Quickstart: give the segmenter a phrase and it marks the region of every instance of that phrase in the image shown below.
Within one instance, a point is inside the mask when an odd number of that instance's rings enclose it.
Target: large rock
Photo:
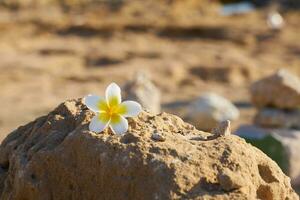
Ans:
[[[269,108],[263,108],[265,109],[259,110],[254,119],[255,124],[256,124],[263,127],[272,128],[295,128],[300,129],[300,111],[298,110],[291,110],[291,111],[279,109]]]
[[[281,69],[276,73],[263,79],[256,82],[251,86],[251,95],[253,104],[259,108],[264,107],[275,107],[285,109],[290,109],[299,108],[300,104],[300,81],[298,77],[292,74],[285,70]]]
[[[245,139],[252,144],[260,149],[279,164],[283,171],[291,177],[292,183],[294,185],[298,188],[300,187],[300,144],[299,146],[300,140],[300,131],[296,130],[282,129],[265,129],[253,126],[242,126],[237,130],[237,134]]]
[[[223,97],[218,95],[214,93],[205,93],[193,102],[191,104],[188,108],[186,119],[193,124],[199,129],[203,130],[208,131],[212,130],[216,125],[224,121],[229,120],[236,120],[239,116],[239,110],[228,100]]]
[[[137,101],[143,106],[143,108],[153,113],[159,113],[161,110],[161,96],[160,91],[152,82],[149,77],[147,73],[143,72],[138,72],[135,76],[133,80],[128,82],[124,87],[125,94],[127,99],[129,99]]]
[[[61,200],[72,199],[76,200],[125,199],[159,199],[217,199],[239,200],[254,199],[272,199],[276,200],[289,199],[299,199],[291,187],[289,178],[283,174],[278,165],[259,150],[246,143],[243,139],[233,135],[225,135],[212,139],[208,139],[211,134],[199,131],[176,116],[164,113],[157,115],[142,112],[138,117],[129,119],[129,131],[122,137],[113,134],[108,130],[98,135],[88,130],[88,124],[94,115],[79,101],[72,100],[65,102],[48,115],[40,118],[24,126],[20,127],[9,135],[0,146],[0,191],[1,199],[26,200],[46,200],[50,199]],[[155,140],[151,138],[154,132],[164,136],[165,140]]]

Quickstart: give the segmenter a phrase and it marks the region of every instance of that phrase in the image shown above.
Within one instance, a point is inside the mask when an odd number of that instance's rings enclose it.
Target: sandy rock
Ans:
[[[259,126],[271,128],[295,128],[300,129],[300,112],[299,110],[295,110],[289,111],[278,109],[269,108],[265,108],[265,109],[260,110],[256,115],[254,120],[255,124],[259,125]]]
[[[276,73],[263,79],[256,82],[251,86],[251,91],[252,101],[255,106],[260,107],[272,106],[277,108],[290,109],[298,108],[300,105],[300,79],[296,76],[292,74],[285,70],[281,69]]]
[[[219,182],[222,188],[226,191],[230,191],[241,188],[244,186],[242,185],[245,180],[243,180],[243,177],[239,174],[237,174],[228,169],[225,169],[224,171],[217,176]]]
[[[161,110],[161,95],[159,89],[153,84],[148,76],[149,75],[144,72],[138,72],[132,81],[128,82],[124,87],[126,98],[137,101],[138,102],[143,106],[143,108],[153,113],[159,113]]]
[[[279,164],[279,166],[283,169],[286,174],[288,174],[291,179],[292,184],[299,188],[300,184],[300,154],[299,156],[300,148],[299,144],[300,142],[300,131],[296,130],[282,129],[264,129],[257,127],[251,127],[241,127],[237,132],[238,135],[244,138],[253,145],[258,147]]]
[[[290,185],[289,179],[272,160],[260,151],[248,144],[242,138],[232,135],[207,141],[197,141],[190,138],[201,135],[205,136],[210,134],[197,130],[177,117],[166,113],[155,115],[143,112],[138,117],[129,119],[129,131],[123,136],[118,136],[107,130],[100,134],[88,131],[88,124],[94,115],[78,100],[72,100],[64,103],[46,116],[41,117],[30,123],[15,130],[4,140],[0,147],[0,165],[2,169],[0,176],[0,191],[1,199],[29,200],[66,199],[96,199],[194,199],[231,199],[255,199],[267,196],[271,196],[273,200],[292,199],[299,199]],[[166,136],[166,142],[155,142],[150,137],[154,130],[161,130]],[[239,174],[242,178],[238,183],[235,174]]]
[[[212,93],[205,93],[191,104],[188,109],[187,116],[187,120],[193,124],[198,128],[202,130],[209,131],[216,127],[220,123],[227,120],[236,120],[239,116],[239,112],[237,108],[228,100],[216,94]]]

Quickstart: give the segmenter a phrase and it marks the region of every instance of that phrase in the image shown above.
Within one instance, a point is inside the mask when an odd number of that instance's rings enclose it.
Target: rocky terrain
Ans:
[[[283,171],[289,176],[294,187],[300,189],[300,162],[299,149],[300,135],[299,126],[300,120],[299,116],[300,94],[300,79],[286,70],[282,69],[275,73],[253,83],[251,87],[251,98],[252,102],[257,108],[257,112],[253,119],[254,125],[242,125],[236,132],[239,136],[243,137],[248,141],[262,150],[275,161],[276,161]]]
[[[1,1],[0,12],[0,100],[1,104],[0,121],[0,131],[2,138],[16,127],[50,111],[52,107],[66,99],[83,96],[89,93],[99,94],[112,80],[124,86],[141,70],[146,71],[161,93],[161,109],[184,117],[185,111],[181,106],[193,101],[206,92],[214,92],[230,100],[237,105],[240,111],[240,118],[232,124],[234,128],[243,123],[252,123],[255,110],[250,102],[249,85],[260,78],[273,73],[280,68],[289,69],[292,73],[300,75],[299,12],[292,10],[281,10],[286,23],[281,31],[271,31],[266,23],[267,9],[263,8],[244,15],[234,16],[220,16],[221,5],[215,2],[189,0],[185,1],[125,1],[121,4],[94,4],[90,0],[85,5],[83,1]]]
[[[0,0],[0,101],[1,105],[0,120],[0,140],[6,137],[8,133],[13,132],[1,145],[1,174],[0,184],[2,195],[14,194],[24,200],[41,195],[45,199],[53,197],[46,190],[46,185],[39,185],[38,179],[45,176],[43,169],[35,166],[46,166],[47,160],[32,161],[28,173],[18,181],[14,173],[7,172],[24,168],[23,161],[31,162],[31,156],[40,150],[59,149],[60,144],[73,129],[79,138],[88,138],[94,142],[108,145],[107,149],[118,147],[121,153],[140,164],[145,163],[152,165],[145,154],[155,157],[153,153],[159,153],[158,160],[163,157],[168,174],[174,176],[166,185],[171,193],[159,195],[177,198],[201,194],[205,200],[218,196],[225,199],[230,197],[272,199],[271,196],[293,196],[289,189],[288,181],[271,161],[266,165],[276,174],[276,182],[266,180],[263,176],[269,172],[257,168],[265,158],[259,151],[249,146],[245,147],[243,141],[233,136],[227,137],[216,137],[223,128],[227,132],[225,120],[231,120],[231,130],[262,150],[280,166],[284,173],[290,177],[294,188],[300,191],[299,123],[300,113],[299,81],[300,71],[300,45],[299,40],[300,28],[298,0],[277,1],[289,3],[294,7],[260,7],[246,14],[223,16],[222,12],[223,6],[219,1],[201,0],[114,0],[104,1],[90,0],[86,1],[78,0]],[[208,141],[181,141],[181,134],[161,134],[161,130],[147,129],[147,136],[141,138],[136,130],[128,134],[129,140],[138,141],[144,145],[142,150],[136,150],[142,146],[132,144],[135,153],[146,156],[141,159],[131,156],[125,142],[106,134],[100,136],[87,132],[85,126],[91,114],[84,109],[85,114],[76,112],[83,106],[78,102],[70,101],[51,114],[15,131],[15,128],[51,111],[55,106],[67,99],[80,98],[88,94],[101,94],[106,86],[113,81],[122,86],[125,97],[140,102],[144,109],[154,114],[165,112],[176,114],[202,131],[191,130],[178,122],[174,126],[191,134],[196,134]],[[207,174],[206,179],[200,181],[199,170],[195,173],[196,180],[191,180],[190,174],[178,175],[176,169],[171,167],[173,157],[178,158],[184,170],[188,170],[196,166],[184,164],[184,150],[168,153],[174,147],[167,142],[171,140],[181,145],[197,145],[201,143],[192,159],[197,164],[205,145],[214,153],[207,157],[208,164],[216,163],[212,169],[198,168]],[[253,150],[255,155],[249,157],[254,166],[248,166],[245,160],[233,160],[232,163],[243,163],[244,169],[230,169],[237,173],[245,173],[251,184],[243,180],[245,187],[236,184],[235,177],[220,169],[227,161],[220,161],[222,151],[230,151],[230,155]],[[146,126],[153,123],[148,117],[161,121],[164,117],[178,120],[167,114],[152,115],[146,112],[136,120]],[[284,20],[282,28],[271,29],[269,15],[278,9]],[[69,185],[68,195],[80,196],[75,175],[66,173],[66,176],[73,177],[74,183],[61,182],[61,187],[65,188]],[[50,155],[49,162],[60,167],[55,170],[67,170],[75,166],[60,166],[57,161],[62,159],[58,152],[54,155]],[[68,155],[81,159],[83,149],[78,149],[78,153],[74,154],[68,149]],[[79,141],[74,137],[67,148],[73,149],[71,143]],[[251,177],[244,170],[253,171],[255,176]],[[53,176],[47,184],[57,183]],[[77,119],[68,121],[64,115]],[[221,127],[214,129],[219,122],[223,122]],[[134,196],[136,189],[129,188]],[[86,162],[95,162],[88,157]],[[151,146],[150,141],[159,146]],[[15,167],[10,167],[10,159]],[[201,131],[213,132],[212,135]],[[97,153],[89,151],[91,156]],[[236,188],[232,191],[228,185]],[[120,171],[119,177],[125,175]],[[258,4],[263,1],[252,1]],[[100,184],[102,180],[94,180]],[[30,169],[36,173],[30,174]]]
[[[72,100],[64,102],[47,115],[43,116],[12,132],[3,142],[0,147],[0,199],[28,200],[41,199],[88,199],[193,199],[206,200],[231,199],[294,200],[299,199],[291,187],[289,178],[283,174],[277,164],[263,153],[237,136],[230,134],[230,122],[222,124],[211,133],[199,131],[193,126],[185,122],[176,116],[165,113],[155,115],[145,112],[140,113],[137,117],[129,119],[129,130],[124,136],[116,136],[108,129],[99,134],[88,131],[88,124],[94,114],[83,105],[81,100]],[[164,140],[153,139],[153,133],[163,136]]]

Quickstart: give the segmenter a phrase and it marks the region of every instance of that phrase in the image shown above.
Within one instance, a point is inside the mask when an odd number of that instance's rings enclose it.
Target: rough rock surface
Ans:
[[[212,140],[205,140],[211,134],[199,131],[176,116],[164,113],[157,115],[142,112],[138,117],[129,119],[129,130],[123,137],[113,135],[109,129],[98,135],[88,130],[88,123],[94,115],[78,100],[71,100],[62,104],[48,115],[41,117],[30,123],[15,130],[4,140],[0,147],[0,164],[1,168],[0,181],[0,199],[28,200],[69,199],[91,200],[96,199],[216,199],[262,199],[267,200],[298,199],[290,185],[290,179],[283,174],[278,165],[259,150],[248,144],[242,139],[234,135],[222,136]],[[157,141],[150,139],[153,131],[158,131],[164,134],[166,141]]]
[[[124,90],[126,95],[126,98],[137,101],[143,106],[143,108],[153,113],[159,113],[161,110],[161,95],[159,90],[151,81],[147,73],[143,72],[138,72],[135,76],[133,80],[129,82],[124,86]]]
[[[290,109],[299,108],[300,104],[300,79],[296,76],[292,74],[285,70],[281,69],[276,73],[270,76],[256,82],[251,86],[251,90],[252,102],[258,107],[266,107],[270,106],[278,108],[286,109]]]
[[[236,120],[239,116],[239,110],[228,100],[223,97],[218,95],[214,93],[205,93],[197,99],[189,106],[187,115],[186,119],[193,124],[195,124],[198,129],[206,131],[210,131],[220,123],[227,120]]]
[[[254,119],[255,124],[256,124],[263,127],[276,128],[295,128],[300,129],[300,112],[299,110],[295,110],[289,111],[280,109],[268,108],[264,108],[257,113]]]
[[[282,129],[266,129],[258,127],[252,126],[242,126],[237,130],[236,134],[244,138],[249,142],[263,151],[270,157],[275,160],[284,171],[291,179],[292,184],[296,187],[300,186],[300,154],[299,156],[300,148],[299,144],[300,142],[300,130]]]

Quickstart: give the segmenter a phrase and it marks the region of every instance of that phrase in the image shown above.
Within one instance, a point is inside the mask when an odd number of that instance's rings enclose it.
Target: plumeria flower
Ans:
[[[135,117],[140,113],[142,109],[140,104],[134,101],[127,101],[121,102],[121,91],[119,86],[115,83],[111,83],[106,89],[105,94],[105,98],[93,95],[89,95],[84,98],[84,104],[91,110],[97,114],[91,121],[89,125],[89,129],[94,132],[99,133],[109,126],[115,134],[121,134],[125,133],[128,129],[128,120],[124,117]]]

